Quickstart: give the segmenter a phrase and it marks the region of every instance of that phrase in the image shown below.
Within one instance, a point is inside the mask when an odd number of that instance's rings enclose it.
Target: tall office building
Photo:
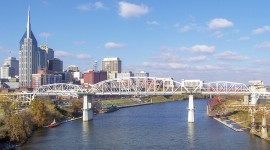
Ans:
[[[48,65],[49,61],[47,60],[53,60],[54,58],[54,53],[53,49],[49,48],[45,45],[41,45],[38,49],[38,57],[37,55],[38,63],[38,67],[39,71],[41,69],[46,69],[44,70],[48,69]]]
[[[47,61],[49,62],[48,65],[49,63],[48,68],[48,70],[50,70],[54,72],[55,73],[59,73],[63,72],[63,61],[59,60],[61,59],[55,58]]]
[[[6,74],[3,76],[1,75],[1,78],[11,78],[19,75],[19,61],[15,59],[17,58],[14,57],[7,57],[9,58],[5,59],[4,65],[0,68],[2,68],[1,70],[1,74]]]
[[[7,79],[15,77],[15,69],[6,63],[4,63],[4,64],[1,68],[1,78],[3,79]]]
[[[48,47],[45,45],[40,45],[40,47],[39,48],[46,51],[48,61],[49,60],[54,59],[54,50],[53,49]]]
[[[45,69],[47,69],[47,62],[48,64],[47,59],[47,55],[46,51],[40,48],[38,48],[38,53],[37,57],[38,63],[38,70]]]
[[[122,68],[121,69],[122,64],[121,66],[121,60],[119,58],[115,57],[111,57],[109,58],[104,58],[102,61],[102,71],[107,71],[107,77],[108,79],[112,79],[116,78],[118,72],[119,73],[120,73]]]
[[[26,87],[31,88],[32,74],[38,73],[37,72],[38,66],[37,57],[37,53],[38,49],[37,45],[38,45],[37,41],[32,31],[31,32],[30,15],[30,9],[28,12],[28,18],[27,22],[26,31],[20,41],[19,60],[19,83],[20,87]]]

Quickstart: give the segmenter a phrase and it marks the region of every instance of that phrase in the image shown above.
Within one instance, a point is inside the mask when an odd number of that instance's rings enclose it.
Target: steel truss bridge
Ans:
[[[34,97],[47,96],[66,96],[77,97],[82,94],[83,98],[83,121],[88,121],[93,119],[93,115],[92,102],[91,95],[154,95],[176,95],[187,94],[189,95],[188,114],[188,122],[193,123],[194,121],[194,113],[193,94],[221,95],[244,95],[246,96],[251,95],[251,103],[256,104],[258,97],[263,96],[269,96],[270,92],[255,92],[250,90],[248,86],[242,83],[238,83],[225,81],[220,81],[204,83],[203,81],[199,80],[183,80],[180,82],[174,80],[170,78],[142,77],[130,77],[132,78],[117,79],[113,79],[104,81],[91,85],[84,86],[71,84],[61,83],[45,85],[39,87],[33,92],[29,93],[21,92],[6,94],[1,94],[9,99],[19,101],[26,102],[30,102],[36,98]]]
[[[220,81],[204,83],[203,81],[199,80],[182,80],[181,82],[168,78],[144,77],[129,77],[131,78],[117,79],[113,79],[107,80],[91,85],[84,86],[64,83],[50,84],[41,86],[34,91],[30,93],[24,92],[20,92],[5,94],[0,94],[10,99],[15,100],[29,101],[33,100],[36,96],[66,96],[77,97],[80,95],[176,95],[187,94],[191,95],[194,94],[217,95],[255,95],[256,97],[263,96],[269,96],[270,92],[254,92],[250,91],[249,87],[243,83],[239,83],[224,81]]]

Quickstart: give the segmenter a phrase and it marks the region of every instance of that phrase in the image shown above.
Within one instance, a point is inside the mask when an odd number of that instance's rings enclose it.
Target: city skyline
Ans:
[[[79,66],[81,71],[90,69],[96,60],[99,62],[99,68],[101,68],[101,60],[107,56],[118,57],[123,61],[123,71],[139,71],[144,70],[157,77],[172,77],[177,80],[186,79],[199,79],[207,81],[225,80],[245,83],[249,80],[260,79],[269,85],[268,72],[269,74],[268,58],[270,47],[270,26],[269,21],[265,15],[269,14],[267,6],[270,3],[265,0],[260,2],[232,1],[221,2],[208,0],[203,2],[189,1],[172,1],[168,2],[146,1],[79,1],[73,2],[57,1],[31,1],[24,2],[20,1],[21,5],[16,6],[10,1],[0,1],[0,13],[10,15],[1,15],[0,32],[0,63],[4,63],[5,59],[10,56],[18,58],[19,48],[19,41],[26,28],[26,23],[28,6],[31,6],[31,27],[39,45],[45,44],[50,48],[54,49],[56,57],[64,61],[64,66],[75,65]]]

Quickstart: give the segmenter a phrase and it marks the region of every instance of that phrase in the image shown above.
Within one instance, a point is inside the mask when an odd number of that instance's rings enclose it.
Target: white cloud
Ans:
[[[202,29],[202,27],[200,27],[196,24],[195,23],[191,23],[184,25],[179,24],[181,23],[175,23],[173,26],[178,29],[179,32],[187,32],[192,30],[201,31]]]
[[[201,53],[210,54],[215,52],[215,46],[201,45],[195,45],[191,47],[185,47],[175,48],[164,46],[161,47],[161,50],[164,52],[186,52]]]
[[[270,26],[263,26],[265,27],[258,28],[252,31],[253,34],[262,34],[268,32],[270,32]]]
[[[86,44],[86,41],[82,40],[80,41],[74,41],[73,44],[78,45],[78,46]]]
[[[225,28],[230,27],[232,27],[234,24],[230,21],[226,19],[220,18],[217,18],[213,19],[209,22],[208,27],[209,29],[213,29],[213,30]]]
[[[85,11],[96,10],[100,9],[104,9],[105,7],[103,3],[101,2],[97,2],[93,3],[89,3],[81,4],[76,7],[78,10]]]
[[[189,65],[181,63],[163,63],[149,62],[145,62],[141,65],[144,67],[147,67],[155,69],[185,69],[189,67]]]
[[[100,9],[104,8],[104,4],[101,2],[96,2],[95,1],[94,6],[96,9]]]
[[[126,46],[126,44],[122,43],[108,42],[107,43],[106,42],[104,46],[106,49],[110,49],[121,48]]]
[[[217,38],[222,38],[224,36],[223,32],[219,31],[215,31],[217,32],[214,32],[213,36]]]
[[[176,53],[165,52],[163,53],[162,53],[159,55],[153,58],[157,61],[160,62],[196,62],[194,63],[199,62],[207,61],[208,60],[206,56],[199,56],[193,57],[183,58],[176,55],[174,54]]]
[[[69,59],[71,58],[80,60],[85,59],[89,59],[94,58],[90,55],[86,54],[76,54],[78,53],[74,54],[66,51],[61,50],[57,50],[56,52],[55,50],[55,56],[56,58],[60,58],[60,59],[65,57]]]
[[[156,21],[147,21],[146,24],[149,25],[158,25],[160,24]]]
[[[264,42],[257,45],[256,44],[256,48],[261,49],[265,49],[270,50],[270,42],[268,41],[266,41]]]
[[[239,40],[243,41],[250,40],[250,37],[246,36],[242,36],[244,37],[240,37]]]
[[[182,32],[186,32],[191,30],[192,28],[192,26],[188,25],[186,25],[184,26],[179,29],[181,33]]]
[[[238,61],[243,60],[247,60],[248,58],[247,56],[243,56],[235,52],[231,51],[224,51],[226,52],[219,53],[214,55],[214,56],[216,59],[229,60],[240,60]]]
[[[217,71],[226,69],[223,67],[211,65],[202,65],[198,66],[194,66],[193,68],[194,70],[203,71]]]
[[[119,15],[124,18],[128,18],[139,17],[148,13],[149,12],[149,8],[146,6],[142,4],[141,5],[137,5],[135,4],[122,1],[118,3],[119,5]]]
[[[206,56],[196,56],[198,57],[193,57],[187,58],[187,61],[192,62],[202,62],[208,60]]]
[[[194,46],[187,48],[189,47],[185,47],[179,48],[184,51],[188,51],[196,53],[214,53],[215,51],[215,46],[200,45],[194,45]]]
[[[78,54],[77,53],[76,58],[81,59],[91,59],[93,57],[91,55],[85,54]]]
[[[55,51],[55,57],[59,58],[63,57],[67,57],[72,56],[72,54],[68,52],[60,50],[56,50],[58,51]]]
[[[42,32],[38,35],[43,38],[47,38],[53,35],[54,34],[46,32]]]

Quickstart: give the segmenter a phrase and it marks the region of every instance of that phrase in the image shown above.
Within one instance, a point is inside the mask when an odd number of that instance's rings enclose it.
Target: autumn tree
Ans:
[[[80,116],[82,113],[83,101],[79,99],[75,99],[71,100],[72,107],[71,105],[72,111],[72,116]]]
[[[33,130],[33,123],[31,118],[31,114],[29,112],[25,111],[24,113],[14,114],[13,114],[10,116],[5,118],[5,125],[8,129],[8,135],[11,141],[19,143],[22,143],[26,141],[27,139],[31,134]]]
[[[30,105],[30,112],[33,117],[33,120],[34,124],[38,126],[38,127],[42,127],[44,125],[46,116],[45,107],[46,109],[44,102],[41,101],[43,100],[36,99],[32,101]]]
[[[61,118],[61,114],[60,113],[56,108],[55,104],[53,104],[51,100],[47,99],[36,99],[32,101],[30,107],[30,111],[33,117],[33,121],[34,123],[37,127],[41,127],[45,125],[51,123],[54,118],[58,119]]]

